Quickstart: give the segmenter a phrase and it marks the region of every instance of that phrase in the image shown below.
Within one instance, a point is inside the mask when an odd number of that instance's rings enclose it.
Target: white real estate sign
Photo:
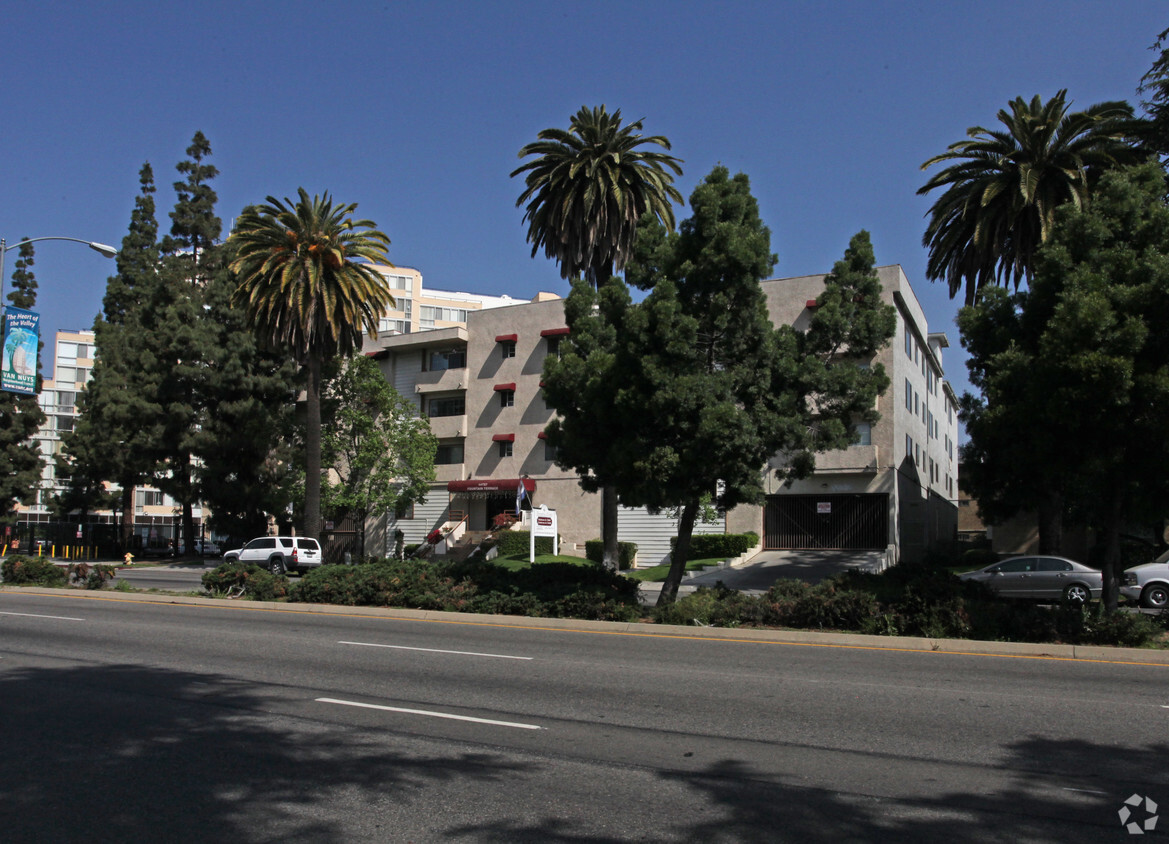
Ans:
[[[530,533],[530,562],[534,562],[536,538],[542,536],[551,536],[553,543],[553,555],[558,555],[558,536],[556,511],[548,509],[546,505],[542,505],[539,509],[532,511],[532,527]]]

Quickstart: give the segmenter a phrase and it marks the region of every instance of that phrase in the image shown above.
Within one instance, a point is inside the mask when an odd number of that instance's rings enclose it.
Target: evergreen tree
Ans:
[[[222,250],[215,242],[222,227],[213,207],[217,198],[209,183],[219,172],[205,160],[211,155],[211,146],[201,132],[197,132],[187,151],[188,159],[175,166],[188,179],[175,183],[177,202],[171,214],[171,234],[160,243],[162,258],[160,281],[149,307],[153,330],[149,336],[157,370],[161,374],[156,399],[161,411],[161,432],[154,455],[156,466],[156,485],[178,503],[181,509],[181,534],[186,548],[194,537],[194,507],[202,498],[193,458],[207,397],[207,361],[213,350],[204,302],[206,283],[223,268]]]
[[[30,504],[35,502],[43,465],[43,459],[33,438],[46,419],[36,396],[0,391],[0,519],[11,523],[17,503]],[[29,309],[35,307],[37,283],[31,268],[34,262],[34,246],[30,243],[22,243],[19,248],[19,257],[14,266],[11,288],[7,298],[16,308]],[[39,394],[40,376],[40,365],[38,356],[37,386]]]
[[[153,328],[149,311],[159,284],[158,226],[155,215],[155,188],[152,167],[147,161],[139,171],[140,189],[126,235],[117,256],[117,274],[108,279],[102,314],[96,318],[94,326],[97,355],[89,383],[78,398],[79,418],[74,431],[63,439],[62,468],[70,478],[67,494],[58,505],[64,508],[101,505],[97,482],[107,480],[120,486],[121,544],[128,548],[133,530],[135,488],[153,476],[153,456],[161,431],[161,410],[156,399],[162,376],[150,342]]]
[[[780,452],[788,457],[784,477],[806,477],[814,468],[814,454],[854,443],[856,422],[876,422],[875,399],[890,383],[881,366],[864,367],[895,332],[894,309],[882,303],[867,232],[858,234],[826,280],[819,306],[806,333],[770,323],[760,282],[774,266],[769,230],[762,224],[747,177],[717,166],[691,196],[692,216],[671,236],[646,219],[627,275],[633,283],[653,289],[641,304],[633,304],[624,283],[616,279],[603,286],[596,300],[586,284],[576,283],[565,307],[571,333],[563,359],[545,363],[545,392],[561,416],[547,427],[549,440],[562,451],[559,464],[584,472],[607,472],[627,505],[680,510],[679,534],[660,602],[672,603],[685,568],[692,528],[704,504],[721,488],[720,507],[762,502],[764,466]],[[602,378],[588,371],[593,363],[601,367]],[[607,462],[597,468],[593,454]]]
[[[241,309],[232,306],[231,298],[239,280],[224,265],[211,276],[204,292],[209,349],[206,364],[205,401],[200,429],[194,439],[194,453],[198,460],[198,477],[203,501],[211,512],[211,522],[217,532],[242,541],[266,533],[268,515],[284,516],[302,480],[298,456],[302,447],[294,410],[298,389],[296,364],[288,357],[260,347]]]

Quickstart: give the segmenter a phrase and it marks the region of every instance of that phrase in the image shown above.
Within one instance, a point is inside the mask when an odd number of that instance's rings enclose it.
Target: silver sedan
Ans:
[[[1035,555],[1014,557],[988,566],[982,569],[960,575],[960,579],[983,583],[1003,597],[1065,601],[1071,604],[1082,604],[1100,597],[1103,585],[1101,572],[1077,562],[1061,557]]]

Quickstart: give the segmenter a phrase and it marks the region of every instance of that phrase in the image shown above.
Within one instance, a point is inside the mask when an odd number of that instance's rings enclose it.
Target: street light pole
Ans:
[[[19,248],[22,244],[50,240],[59,240],[70,241],[84,244],[107,258],[114,258],[117,254],[118,249],[104,244],[71,237],[55,236],[47,236],[23,240],[10,246],[6,244],[5,238],[0,237],[0,307],[3,307],[4,277],[4,257],[8,250]]]

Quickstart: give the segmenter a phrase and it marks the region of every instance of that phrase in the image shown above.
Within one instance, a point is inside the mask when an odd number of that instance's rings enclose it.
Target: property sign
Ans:
[[[39,314],[19,308],[9,307],[4,310],[3,325],[4,342],[0,355],[0,390],[31,395],[36,394],[36,381],[39,341]]]
[[[530,537],[530,563],[535,561],[535,544],[537,536],[551,536],[553,540],[553,555],[558,554],[558,536],[556,511],[548,509],[546,505],[542,505],[538,510],[533,510]]]
[[[831,514],[832,508],[831,502],[817,502],[817,514]]]

